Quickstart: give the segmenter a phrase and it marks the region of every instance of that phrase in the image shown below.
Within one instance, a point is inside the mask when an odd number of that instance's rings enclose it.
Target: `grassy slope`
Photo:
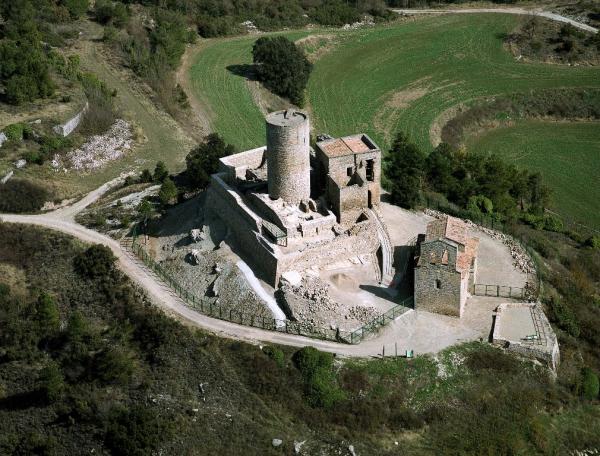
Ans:
[[[83,174],[71,171],[65,174],[56,172],[49,166],[31,166],[17,172],[17,175],[43,181],[53,189],[58,199],[82,195],[125,172],[135,169],[139,170],[145,167],[153,169],[157,161],[162,160],[172,172],[181,171],[185,165],[185,157],[194,143],[170,116],[157,108],[138,82],[125,70],[115,68],[102,53],[102,44],[95,41],[101,33],[96,24],[90,22],[87,36],[79,42],[74,51],[80,55],[82,69],[93,73],[106,83],[110,89],[117,89],[116,105],[123,117],[134,125],[140,134],[140,143],[122,159],[110,163],[101,170]]]
[[[469,140],[467,146],[469,150],[480,152],[497,154],[531,170],[537,170],[543,173],[546,182],[554,189],[553,200],[558,212],[585,223],[600,226],[600,215],[597,211],[589,209],[597,208],[600,194],[600,125],[596,123],[564,123],[529,121],[509,127],[499,128]]]
[[[502,36],[513,28],[519,19],[512,15],[451,15],[426,19],[396,27],[356,33],[356,38],[349,41],[317,63],[309,87],[310,101],[316,116],[318,127],[335,135],[365,130],[385,145],[396,130],[405,130],[424,148],[429,148],[429,129],[438,115],[452,106],[478,97],[543,88],[579,86],[600,86],[600,69],[594,69],[518,63],[502,46]],[[399,108],[385,105],[396,90],[426,91],[423,96]],[[382,117],[382,121],[374,122],[378,114]],[[412,98],[409,93],[402,98]]]
[[[235,74],[226,68],[231,65],[246,65],[252,63],[251,47],[257,36],[244,36],[237,38],[229,39],[209,40],[201,52],[197,55],[190,72],[190,84],[196,96],[210,115],[212,128],[241,150],[259,146],[264,143],[264,135],[263,116],[253,100],[244,76]],[[292,39],[299,39],[308,33],[297,32],[285,35]]]
[[[424,148],[430,148],[430,126],[441,113],[455,105],[479,97],[540,88],[583,86],[600,87],[600,69],[517,63],[503,48],[501,36],[514,28],[520,18],[507,15],[479,15],[461,15],[423,18],[414,22],[366,30],[339,32],[342,43],[317,61],[308,87],[308,97],[316,131],[338,135],[366,131],[385,148],[398,128],[406,131]],[[249,93],[243,77],[234,75],[225,68],[229,65],[249,63],[251,46],[256,37],[244,37],[235,39],[210,41],[198,57],[190,75],[196,93],[211,114],[213,127],[230,141],[242,148],[264,144],[262,118]],[[398,90],[396,102],[385,105]],[[299,38],[301,34],[291,34],[290,38]]]

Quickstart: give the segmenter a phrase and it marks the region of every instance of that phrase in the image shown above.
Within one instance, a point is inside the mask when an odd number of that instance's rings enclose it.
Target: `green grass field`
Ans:
[[[470,139],[467,143],[468,150],[499,155],[520,166],[539,171],[543,174],[545,181],[553,190],[552,200],[555,208],[560,214],[568,216],[585,224],[600,227],[600,214],[597,209],[600,198],[600,124],[587,122],[569,123],[526,121],[514,126],[499,128]]]
[[[600,68],[519,63],[503,47],[503,35],[515,28],[520,19],[516,16],[496,14],[472,14],[422,18],[414,22],[347,32],[337,32],[339,43],[316,62],[308,87],[308,100],[315,131],[339,135],[365,131],[385,148],[397,130],[406,131],[421,147],[430,148],[430,127],[441,113],[460,103],[467,103],[477,98],[514,92],[557,87],[600,87]],[[251,63],[251,47],[256,37],[240,38],[210,41],[197,56],[190,75],[195,92],[210,115],[213,127],[229,141],[241,148],[261,145],[264,141],[261,113],[253,102],[244,78],[227,70],[226,66]],[[296,39],[308,33],[289,33],[289,38]]]

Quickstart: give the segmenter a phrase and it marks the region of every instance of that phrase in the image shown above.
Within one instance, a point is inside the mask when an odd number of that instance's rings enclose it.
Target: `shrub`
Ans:
[[[544,222],[544,229],[548,231],[558,232],[562,232],[564,228],[563,223],[561,219],[555,216],[549,215],[551,216],[545,216],[543,220]]]
[[[285,356],[284,352],[280,349],[276,347],[270,346],[265,346],[262,351],[270,358],[274,360],[278,367],[283,368],[285,365]]]
[[[175,428],[168,418],[161,416],[156,410],[143,406],[134,406],[131,410],[123,409],[113,410],[108,419],[105,443],[114,456],[140,456],[155,453],[161,443],[170,438]]]
[[[39,210],[50,197],[49,192],[43,187],[38,184],[27,180],[15,178],[0,186],[0,212],[13,212],[17,213],[28,212],[33,212]]]
[[[43,335],[48,335],[53,333],[59,329],[60,323],[60,317],[58,308],[52,296],[51,296],[43,291],[38,298],[35,309],[35,319],[38,326],[38,334]]]
[[[60,399],[65,388],[64,377],[58,365],[54,362],[50,362],[40,373],[39,380],[39,389],[44,398],[48,403],[52,403]]]
[[[304,92],[313,66],[307,59],[302,50],[297,47],[293,42],[282,36],[272,38],[262,37],[255,42],[252,49],[253,59],[258,77],[268,89],[281,96],[285,97],[298,106],[302,106],[304,101]]]
[[[151,172],[147,169],[144,169],[141,173],[139,178],[140,182],[145,183],[149,183],[153,181],[153,177]]]
[[[596,235],[593,235],[588,238],[585,242],[585,246],[594,249],[600,249],[600,236]]]
[[[553,296],[548,299],[548,304],[551,311],[549,317],[557,323],[560,328],[564,330],[573,337],[578,337],[580,333],[580,329],[579,324],[573,311],[562,299]]]
[[[329,407],[333,405],[344,398],[344,392],[337,386],[333,369],[333,355],[329,353],[321,352],[312,347],[305,347],[294,354],[294,361],[301,373],[303,378],[305,395],[310,405],[317,407]]]
[[[600,391],[600,382],[597,374],[592,371],[591,369],[586,367],[582,372],[582,394],[585,399],[589,400],[593,400],[597,399]]]
[[[156,182],[160,183],[165,181],[165,180],[169,175],[168,169],[163,161],[159,161],[156,165],[153,176],[153,180]]]
[[[16,123],[6,126],[3,131],[8,139],[12,141],[22,141],[24,134],[24,123]]]
[[[167,177],[162,184],[158,194],[159,199],[162,204],[166,205],[170,203],[177,197],[178,191],[176,186],[172,180]]]
[[[107,276],[113,272],[116,258],[108,247],[100,244],[97,244],[90,247],[76,256],[74,260],[74,266],[76,271],[84,277],[93,278]]]

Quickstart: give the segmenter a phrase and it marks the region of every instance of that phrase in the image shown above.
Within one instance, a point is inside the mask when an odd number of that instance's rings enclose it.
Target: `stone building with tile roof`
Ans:
[[[462,220],[449,216],[433,221],[427,226],[426,235],[421,235],[416,260],[414,278],[415,309],[459,317],[461,316],[469,293],[475,281],[477,270],[477,258],[479,239],[469,236],[467,226]]]

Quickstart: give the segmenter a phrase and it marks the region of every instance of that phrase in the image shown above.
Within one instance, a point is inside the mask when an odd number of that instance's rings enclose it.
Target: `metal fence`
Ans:
[[[473,295],[482,296],[501,297],[508,298],[521,299],[525,299],[525,289],[522,287],[504,286],[500,285],[478,284],[474,284],[472,292]]]
[[[347,331],[336,328],[319,327],[300,322],[288,320],[280,320],[250,313],[242,312],[221,305],[208,298],[197,296],[189,291],[184,287],[153,259],[138,241],[137,228],[134,228],[132,235],[132,250],[144,264],[160,278],[191,308],[211,317],[242,325],[278,332],[337,342],[356,344],[363,340],[366,335],[374,332],[406,311],[406,305],[412,305],[412,297],[408,299],[354,331]]]
[[[374,318],[361,327],[350,333],[350,343],[355,344],[360,343],[367,335],[376,333],[381,328],[391,322],[414,306],[414,296],[411,296],[392,308],[386,312]]]

